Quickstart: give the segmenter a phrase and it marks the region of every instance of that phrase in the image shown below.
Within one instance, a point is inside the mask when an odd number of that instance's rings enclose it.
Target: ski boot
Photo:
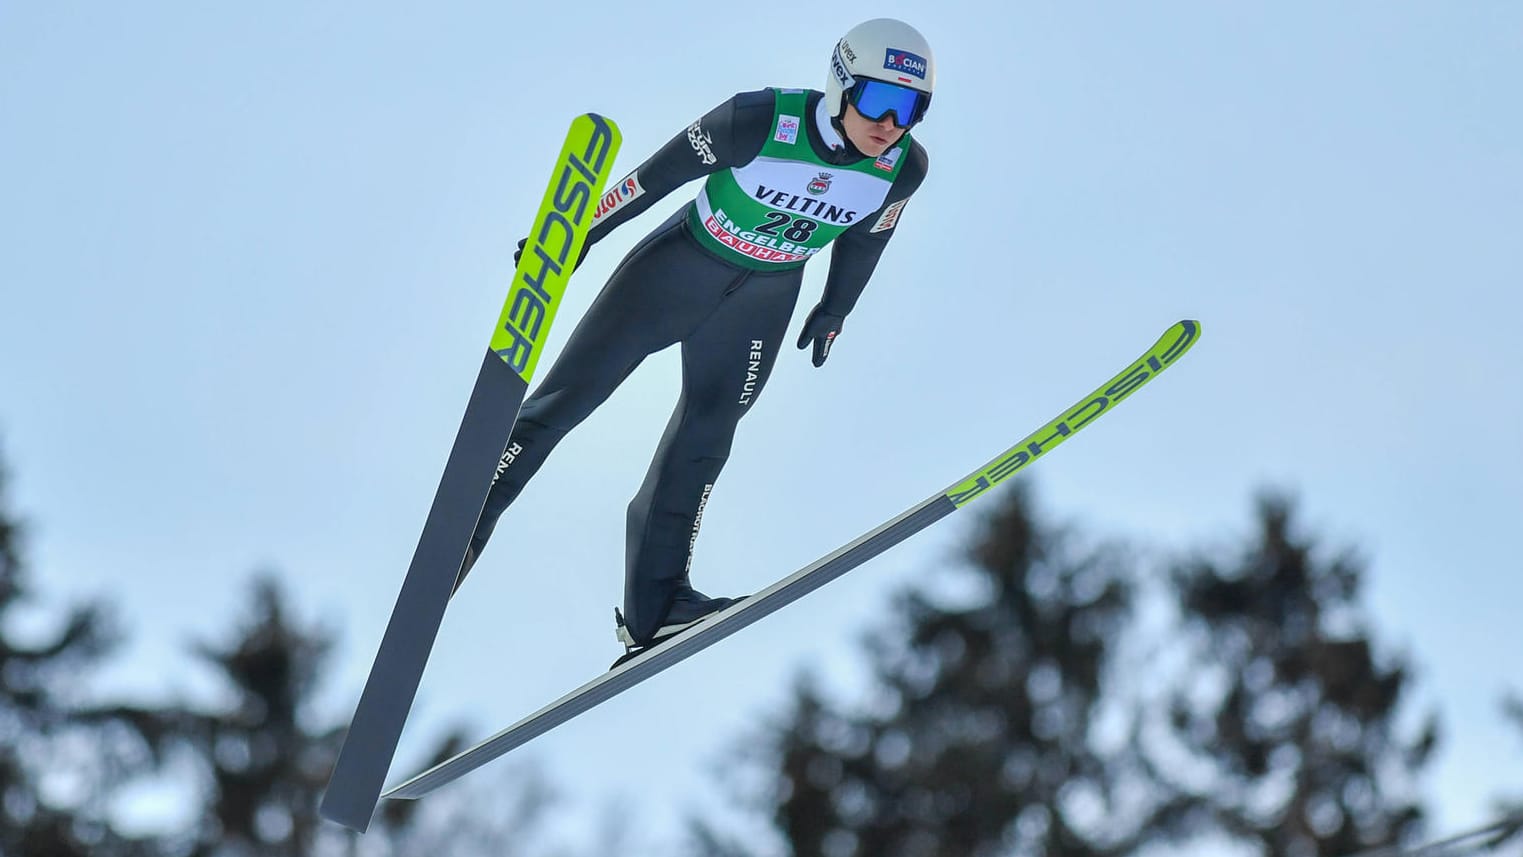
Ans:
[[[744,599],[744,595],[737,598],[710,598],[695,590],[691,586],[683,585],[678,589],[671,606],[661,624],[650,640],[642,644],[633,637],[619,609],[615,607],[616,637],[626,646],[626,653],[613,663],[612,668],[617,667]]]

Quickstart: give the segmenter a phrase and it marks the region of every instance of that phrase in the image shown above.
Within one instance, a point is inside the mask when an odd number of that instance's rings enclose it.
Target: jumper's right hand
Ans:
[[[522,255],[526,248],[528,238],[526,237],[518,242],[513,258],[515,267],[519,264]],[[590,242],[585,242],[576,261],[572,268],[573,273],[577,269],[585,258],[591,246]]]

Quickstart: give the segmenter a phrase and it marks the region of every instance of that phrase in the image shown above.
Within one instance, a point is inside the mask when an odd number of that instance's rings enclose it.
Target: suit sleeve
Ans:
[[[844,317],[852,311],[868,282],[886,245],[894,233],[901,215],[909,199],[922,183],[928,171],[928,157],[924,148],[913,140],[906,161],[887,194],[884,205],[837,237],[833,244],[831,263],[821,302],[825,312]]]
[[[749,163],[759,154],[770,132],[775,97],[772,91],[767,89],[737,94],[714,108],[675,136],[632,172],[611,186],[600,201],[588,239],[589,246],[600,240],[619,225],[635,217],[684,184],[720,170]]]

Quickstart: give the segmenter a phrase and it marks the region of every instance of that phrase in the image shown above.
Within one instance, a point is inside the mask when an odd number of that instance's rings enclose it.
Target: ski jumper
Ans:
[[[835,246],[819,310],[845,317],[855,306],[909,198],[927,174],[926,151],[906,134],[879,158],[864,157],[834,129],[817,91],[767,89],[735,95],[691,125],[604,194],[588,238],[589,246],[685,183],[708,177],[696,199],[657,227],[623,258],[520,413],[471,544],[464,573],[479,556],[497,521],[561,439],[601,404],[646,356],[680,342],[682,349],[682,390],[643,484],[628,507],[624,617],[632,636],[647,641],[668,612],[678,588],[685,587],[703,508],[726,460],[738,422],[756,401],[772,369],[796,303],[805,263],[831,242]]]

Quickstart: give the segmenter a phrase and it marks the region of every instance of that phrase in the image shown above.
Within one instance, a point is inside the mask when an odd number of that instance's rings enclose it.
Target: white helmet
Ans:
[[[825,106],[833,118],[840,119],[844,114],[848,95],[859,79],[872,79],[911,88],[924,94],[923,105],[915,117],[900,117],[902,124],[912,124],[920,118],[929,102],[935,84],[935,65],[931,49],[925,38],[910,25],[896,19],[878,18],[858,24],[839,40],[834,50],[825,91]]]

